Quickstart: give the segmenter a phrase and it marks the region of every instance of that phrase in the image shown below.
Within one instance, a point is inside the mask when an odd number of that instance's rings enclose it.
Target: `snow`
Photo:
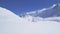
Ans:
[[[0,7],[0,34],[60,34],[60,22],[54,21],[54,20],[58,18],[59,20],[60,17],[55,17],[51,18],[53,17],[48,18],[44,18],[36,17],[28,15],[24,17],[20,17],[15,14],[9,10],[4,8]],[[53,20],[52,21],[52,19],[53,19]]]
[[[0,34],[12,34],[16,33],[16,23],[19,23],[20,17],[19,17],[15,14],[11,12],[11,11],[4,8],[0,7]]]

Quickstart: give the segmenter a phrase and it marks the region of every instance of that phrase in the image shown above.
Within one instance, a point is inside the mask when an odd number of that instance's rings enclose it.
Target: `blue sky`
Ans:
[[[56,3],[59,3],[60,1],[60,0],[0,0],[0,6],[6,8],[19,15],[20,14],[26,12],[32,11],[40,9],[49,7]]]

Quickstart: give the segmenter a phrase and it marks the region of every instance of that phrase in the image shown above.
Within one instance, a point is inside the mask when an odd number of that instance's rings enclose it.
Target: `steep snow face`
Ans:
[[[29,15],[37,17],[38,16],[43,18],[52,17],[56,16],[56,17],[60,16],[60,4],[54,4],[54,5],[48,8],[44,8],[40,10],[29,12],[28,12],[23,15]]]
[[[4,8],[0,7],[0,34],[60,34],[60,22],[58,22],[55,20],[60,18],[60,17],[56,17],[44,18],[36,17],[29,15],[24,16],[26,17],[20,17],[15,14],[12,12]],[[33,11],[32,13],[34,13]],[[44,10],[45,10],[45,9],[44,8]],[[41,9],[41,11],[42,11],[42,10]],[[54,20],[56,21],[53,21]]]

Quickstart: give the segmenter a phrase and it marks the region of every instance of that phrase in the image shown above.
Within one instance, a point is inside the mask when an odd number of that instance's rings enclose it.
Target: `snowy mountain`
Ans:
[[[60,17],[40,18],[40,17],[34,17],[35,16],[27,15],[25,17],[20,17],[13,13],[13,12],[5,8],[0,7],[0,34],[60,34],[60,22],[57,22],[57,21],[60,21]],[[44,11],[45,9],[43,9]],[[34,14],[34,12],[32,12]],[[58,20],[56,21],[56,20]],[[41,10],[42,11],[42,10]],[[31,14],[31,13],[30,13]],[[22,16],[23,16],[23,15]],[[54,21],[55,20],[55,21]]]
[[[45,20],[45,21],[48,20],[48,21],[57,21],[57,22],[60,22],[60,4],[59,3],[58,4],[53,4],[54,5],[48,8],[44,8],[40,10],[36,10],[36,11],[30,11],[30,12],[26,12],[26,13],[20,15],[21,17],[32,16],[32,21],[35,21],[36,22],[37,20]],[[38,19],[37,17],[39,17]],[[27,18],[28,18],[28,17]],[[36,18],[37,18],[37,19]],[[48,18],[48,19],[47,18]]]
[[[60,15],[60,4],[58,3],[59,4],[54,4],[54,5],[48,8],[44,8],[40,10],[33,11],[29,12],[23,14],[23,16],[27,15],[31,15],[32,16],[45,18],[50,17],[59,17]]]

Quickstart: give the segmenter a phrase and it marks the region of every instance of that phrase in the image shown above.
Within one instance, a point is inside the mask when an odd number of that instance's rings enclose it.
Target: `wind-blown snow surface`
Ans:
[[[4,8],[0,7],[0,34],[60,34],[60,22],[54,21],[52,21],[57,19],[57,18],[60,19],[60,17],[56,17],[46,18],[34,17],[29,15],[25,17],[20,17],[15,14],[12,12]],[[54,20],[52,20],[52,19],[53,19]],[[58,21],[59,21],[60,20],[58,20]]]

